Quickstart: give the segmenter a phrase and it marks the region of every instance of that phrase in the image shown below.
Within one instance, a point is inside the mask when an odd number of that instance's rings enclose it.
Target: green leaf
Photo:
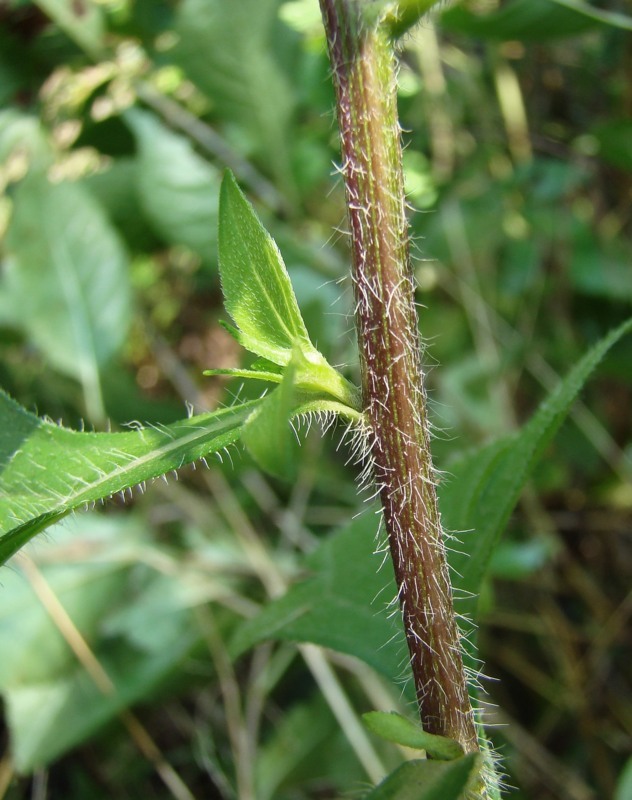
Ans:
[[[280,385],[270,393],[252,413],[244,425],[241,440],[260,467],[275,476],[288,479],[296,473],[297,453],[298,444],[290,422],[295,403],[295,393],[294,378],[296,370],[292,361],[286,368]]]
[[[614,800],[630,800],[632,797],[632,757],[629,757],[618,779]]]
[[[32,168],[38,167],[44,169],[51,165],[52,159],[50,147],[45,134],[37,118],[31,115],[19,112],[14,108],[8,108],[0,111],[0,163],[8,161],[11,155],[17,151],[26,156]]]
[[[578,12],[577,8],[566,7],[552,0],[514,0],[487,14],[481,14],[468,11],[462,4],[446,10],[441,16],[441,25],[447,30],[491,39],[506,40],[540,41],[577,35],[599,27],[600,21]]]
[[[68,673],[45,682],[6,690],[5,698],[7,724],[12,734],[12,756],[17,769],[23,774],[50,763],[100,729],[133,703],[147,696],[186,657],[194,641],[190,633],[182,631],[178,641],[169,642],[170,646],[150,655],[132,651],[122,643],[110,644],[106,650],[97,654],[101,665],[116,685],[122,687],[117,694],[110,696],[102,694],[84,670],[78,668]]]
[[[467,788],[476,778],[481,766],[480,755],[472,754],[446,763],[423,760],[405,762],[371,792],[363,800],[464,800]]]
[[[73,0],[35,0],[35,4],[61,28],[69,38],[88,54],[97,60],[102,56],[105,27],[102,9],[96,4],[89,2],[73,2]]]
[[[457,742],[449,738],[428,733],[422,729],[420,725],[395,712],[386,712],[372,711],[362,715],[363,721],[368,729],[385,740],[414,749],[425,750],[430,758],[438,760],[449,761],[462,757],[464,753],[462,746]]]
[[[42,172],[30,173],[15,192],[13,213],[6,238],[7,259],[2,284],[3,291],[14,310],[13,316],[5,321],[21,329],[44,354],[53,367],[81,381],[88,413],[95,422],[104,419],[99,370],[121,346],[127,334],[130,320],[130,290],[127,256],[116,232],[97,203],[85,188],[71,183],[51,184]]]
[[[447,530],[458,532],[463,530],[462,540],[450,555],[450,563],[455,573],[455,586],[472,595],[460,602],[459,611],[475,616],[478,593],[494,552],[511,513],[531,472],[571,408],[574,401],[589,376],[608,350],[620,339],[632,330],[632,320],[628,320],[601,340],[589,350],[539,408],[537,412],[518,434],[504,438],[474,452],[449,467],[450,480],[440,487],[440,504],[444,524]]]
[[[153,114],[135,109],[126,112],[125,117],[135,136],[138,146],[137,184],[140,201],[145,214],[153,226],[157,235],[172,245],[185,245],[201,256],[205,264],[214,266],[216,262],[219,174],[215,167],[195,152],[187,139],[169,130]]]
[[[13,760],[20,771],[25,773],[49,763],[102,728],[132,702],[147,697],[190,650],[198,635],[189,610],[191,603],[189,581],[157,573],[140,563],[154,556],[164,559],[166,554],[147,541],[147,526],[133,515],[113,516],[86,515],[72,525],[59,526],[51,531],[51,539],[38,549],[40,575],[65,609],[113,683],[116,691],[97,686],[80,663],[35,591],[22,560],[3,572],[0,609],[0,691],[4,698]],[[117,622],[124,613],[133,613],[136,625],[128,631]],[[71,542],[78,533],[71,528],[79,528],[83,545],[79,551]]]
[[[336,721],[322,696],[317,693],[307,702],[295,703],[275,724],[268,740],[258,747],[255,771],[256,777],[256,800],[271,800],[288,796],[287,787],[305,790],[312,772],[316,771],[320,777],[323,773],[322,767],[325,753],[328,747],[340,733]]]
[[[109,165],[101,171],[86,176],[79,182],[93,195],[120,233],[129,249],[135,252],[150,252],[156,250],[159,242],[147,216],[148,212],[139,215],[139,202],[143,203],[139,186],[140,157],[136,155],[114,158]],[[135,187],[138,191],[130,191],[131,187]],[[215,232],[210,238],[216,238]]]
[[[242,0],[238,3],[228,3],[223,0],[186,0],[178,6],[174,30],[179,39],[175,47],[167,54],[209,98],[219,116],[224,120],[238,124],[249,148],[273,175],[276,184],[283,187],[286,195],[292,195],[292,184],[289,146],[294,108],[294,94],[284,73],[275,59],[276,47],[273,35],[278,25],[279,0]],[[280,36],[288,34],[281,27]]]
[[[72,431],[43,420],[26,411],[0,391],[0,565],[4,562],[37,533],[69,512],[137,485],[218,451],[238,440],[243,423],[260,401],[255,401],[201,415],[166,426],[145,428],[121,433],[93,433]]]
[[[285,595],[269,604],[256,616],[239,627],[231,644],[231,652],[236,657],[258,643],[271,639],[302,642],[307,641],[358,657],[389,679],[402,674],[402,666],[405,662],[405,645],[399,619],[387,614],[386,607],[397,594],[391,567],[388,563],[379,571],[383,557],[375,555],[375,539],[378,523],[375,514],[376,508],[371,508],[339,532],[323,541],[319,548],[306,559],[305,567],[311,576],[292,586]]]
[[[551,2],[584,16],[589,19],[602,24],[632,32],[632,17],[628,15],[596,8],[592,5],[581,0],[551,0]]]
[[[7,31],[5,24],[4,29],[0,29],[0,107],[6,108],[17,95],[26,83],[26,77],[21,70],[22,64],[20,58],[21,48],[16,37]]]
[[[257,217],[252,207],[243,195],[231,173],[226,171],[220,193],[219,232],[219,253],[220,273],[226,308],[240,329],[234,335],[242,345],[254,353],[279,366],[287,366],[293,359],[296,370],[295,382],[298,389],[311,393],[331,395],[357,411],[360,404],[358,391],[330,365],[312,343],[302,318],[289,277],[278,248]]]
[[[227,171],[223,180],[220,193],[219,251],[221,281],[227,309],[240,329],[242,340],[249,350],[281,366],[289,363],[295,342],[303,349],[311,353],[317,353],[309,338],[280,252],[243,195],[231,173]]]
[[[588,226],[578,224],[573,239],[573,244],[570,256],[570,275],[573,286],[578,292],[589,295],[606,297],[618,302],[632,302],[632,272],[630,268],[632,249],[624,238],[618,239],[598,238]]]
[[[523,580],[537,572],[552,560],[562,546],[554,536],[541,536],[523,541],[501,541],[495,549],[488,568],[489,574],[507,581],[516,580]]]
[[[79,564],[70,551],[71,525],[61,524],[50,528],[50,535],[36,554],[42,564],[41,571],[78,629],[85,638],[91,639],[98,629],[105,608],[112,605],[112,598],[118,596],[123,584],[123,566],[129,562],[130,553],[136,551],[143,531],[140,521],[127,515],[117,517],[94,514],[82,517],[77,527],[81,530],[84,557]],[[52,622],[49,614],[34,592],[21,560],[16,560],[10,569],[2,571],[0,614],[0,649],[3,655],[0,665],[0,690],[41,683],[74,667],[76,659],[61,633]],[[106,550],[109,556],[101,558]]]

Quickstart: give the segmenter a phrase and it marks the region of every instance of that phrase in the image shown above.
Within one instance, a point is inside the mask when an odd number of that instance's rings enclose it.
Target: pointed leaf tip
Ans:
[[[286,365],[290,360],[294,343],[298,342],[304,352],[317,353],[310,340],[282,257],[272,238],[263,226],[229,170],[225,172],[220,191],[219,232],[219,266],[226,307],[241,332],[240,340],[249,350],[279,365]]]
[[[323,355],[312,344],[298,305],[287,270],[277,246],[256,215],[254,210],[243,194],[231,172],[226,170],[220,192],[219,231],[219,245],[220,273],[226,308],[237,325],[237,329],[224,325],[242,346],[276,366],[287,367],[293,360],[296,367],[294,382],[299,390],[320,395],[327,395],[346,405],[354,415],[360,410],[360,395],[358,390],[327,362]]]

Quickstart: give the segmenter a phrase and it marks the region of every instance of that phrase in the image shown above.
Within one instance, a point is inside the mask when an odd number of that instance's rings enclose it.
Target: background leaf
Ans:
[[[441,23],[446,30],[495,39],[508,40],[535,41],[573,36],[584,33],[599,27],[600,22],[574,9],[557,4],[551,0],[511,0],[498,9],[485,14],[475,13],[460,5],[448,9],[442,14]]]
[[[391,566],[387,563],[379,570],[381,557],[374,555],[377,519],[370,509],[333,536],[328,537],[306,561],[305,566],[311,576],[292,586],[285,595],[269,604],[257,615],[240,626],[231,644],[232,655],[237,656],[257,643],[270,639],[310,642],[358,657],[385,676],[409,676],[405,658],[405,645],[399,619],[386,613],[385,607],[397,595]]]
[[[188,139],[171,131],[150,113],[134,109],[126,112],[125,119],[133,130],[138,146],[138,158],[136,172],[139,199],[143,209],[158,235],[173,245],[186,245],[201,257],[205,264],[215,269],[217,254],[217,234],[219,175],[216,168],[194,151]]]
[[[455,532],[463,531],[462,539],[450,555],[450,564],[455,574],[455,584],[467,594],[460,602],[460,612],[474,616],[482,581],[489,567],[491,557],[508,521],[510,515],[531,472],[564,419],[588,377],[609,349],[620,339],[632,330],[632,320],[628,320],[592,347],[544,402],[531,419],[515,436],[507,437],[471,454],[450,467],[451,478],[440,489],[440,500],[443,521],[447,530]]]
[[[0,666],[0,690],[5,700],[11,735],[12,754],[19,771],[28,772],[61,756],[76,743],[81,742],[161,682],[187,654],[198,637],[187,607],[191,599],[184,576],[180,585],[139,563],[152,551],[142,519],[131,516],[108,518],[92,515],[51,530],[51,540],[39,553],[43,558],[36,574],[65,610],[111,682],[111,689],[86,671],[53,620],[44,598],[33,590],[33,569],[20,560],[3,573],[0,609],[0,648],[5,655]],[[123,629],[117,621],[133,607],[137,634]],[[76,535],[81,534],[81,549],[76,548]],[[155,602],[156,594],[162,597],[160,605]],[[165,556],[155,549],[154,557]]]
[[[22,182],[15,193],[14,208],[6,238],[7,260],[2,286],[11,316],[5,321],[21,329],[56,368],[80,381],[83,387],[88,414],[93,421],[103,421],[104,415],[99,370],[121,346],[127,334],[130,318],[130,292],[127,257],[119,238],[100,207],[89,193],[79,185],[68,183],[52,184],[40,171],[34,171]]]
[[[632,119],[614,119],[600,125],[593,129],[592,133],[596,136],[599,146],[599,154],[607,162],[623,170],[632,171],[632,123]]]
[[[102,54],[105,29],[102,9],[97,5],[91,2],[72,2],[72,0],[36,0],[36,4],[79,46],[93,57],[97,58]]]
[[[256,767],[256,800],[274,800],[285,797],[297,787],[307,790],[312,786],[317,790],[325,772],[336,772],[344,762],[346,744],[334,716],[320,695],[316,693],[307,702],[297,705],[275,725],[269,739],[262,744]],[[356,781],[364,781],[364,774],[358,769],[356,775],[347,774],[344,779],[345,785],[351,785]]]
[[[632,31],[632,17],[625,14],[601,9],[584,0],[550,0],[558,5],[576,12],[588,18],[607,25],[629,31]]]
[[[238,124],[247,136],[251,150],[274,176],[276,183],[291,193],[292,180],[289,159],[289,140],[294,102],[290,84],[276,61],[273,32],[278,25],[279,0],[242,0],[237,4],[228,4],[220,0],[186,0],[179,8],[175,23],[175,31],[180,41],[168,55],[210,99],[213,106],[224,118]]]
[[[624,769],[619,777],[614,800],[628,800],[632,795],[632,756],[628,760]]]

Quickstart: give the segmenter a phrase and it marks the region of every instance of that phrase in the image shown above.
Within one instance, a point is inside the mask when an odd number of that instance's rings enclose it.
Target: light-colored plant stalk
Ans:
[[[464,671],[436,495],[432,461],[409,248],[396,95],[395,60],[388,26],[375,18],[376,3],[365,0],[320,0],[337,94],[337,110],[341,139],[343,173],[348,204],[356,304],[356,320],[361,359],[364,406],[370,428],[373,470],[380,494],[398,588],[422,724],[426,731],[456,740],[468,752],[478,750],[477,734]]]

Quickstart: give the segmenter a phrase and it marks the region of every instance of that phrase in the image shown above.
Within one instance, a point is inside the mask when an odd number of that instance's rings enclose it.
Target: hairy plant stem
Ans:
[[[468,753],[479,748],[466,682],[434,483],[413,282],[410,260],[396,98],[395,61],[387,30],[376,21],[369,23],[365,11],[372,3],[365,0],[320,0],[337,94],[337,108],[351,236],[357,327],[361,358],[364,407],[371,429],[371,455],[387,528],[422,724],[426,731],[456,739]]]

